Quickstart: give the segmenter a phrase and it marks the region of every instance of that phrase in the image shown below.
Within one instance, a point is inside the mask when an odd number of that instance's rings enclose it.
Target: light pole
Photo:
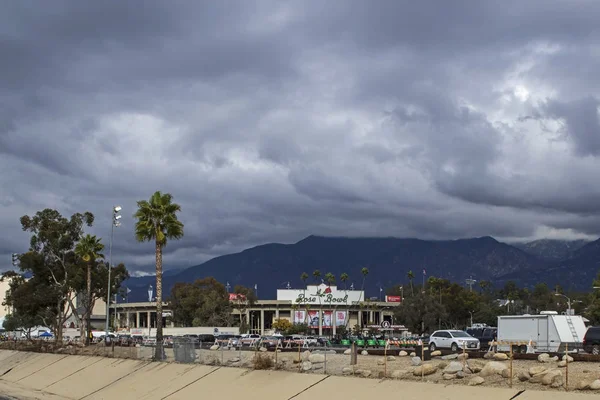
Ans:
[[[555,293],[555,296],[565,297],[563,298],[567,299],[568,310],[567,311],[567,315],[570,315],[571,305],[571,299],[565,295],[560,293]]]
[[[471,327],[473,327],[473,311],[469,311],[470,317]]]
[[[403,286],[401,286],[399,287],[401,295],[400,298],[401,296],[401,302],[402,304],[404,299],[403,292]]]
[[[121,206],[116,206],[112,208],[111,225],[111,231],[109,243],[109,259],[108,272],[107,295],[105,331],[105,340],[108,341],[109,333],[110,306],[111,288],[111,278],[112,256],[112,247],[114,231],[114,227],[120,226],[121,215],[118,214],[122,210]]]

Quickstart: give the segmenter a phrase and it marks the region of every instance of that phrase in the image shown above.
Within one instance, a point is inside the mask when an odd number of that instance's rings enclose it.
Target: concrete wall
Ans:
[[[393,380],[368,379],[275,371],[258,371],[214,366],[159,363],[95,357],[29,353],[3,350],[0,354],[0,393],[17,399],[62,400],[96,399],[187,400],[203,398],[212,393],[217,397],[269,400],[312,400],[316,399],[341,400],[371,398],[401,398],[405,400],[438,399],[485,400],[506,400],[516,395],[519,390],[506,388],[472,387],[461,385],[445,385]],[[519,400],[538,400],[591,399],[589,394],[554,391],[526,391],[519,396]]]

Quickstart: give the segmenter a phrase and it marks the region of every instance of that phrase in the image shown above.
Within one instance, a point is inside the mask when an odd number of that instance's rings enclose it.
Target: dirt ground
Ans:
[[[275,368],[302,373],[340,375],[354,374],[361,376],[360,370],[370,371],[369,378],[382,378],[421,381],[421,376],[412,375],[415,369],[409,356],[400,357],[398,351],[391,351],[387,354],[393,356],[393,360],[384,361],[384,356],[358,355],[358,363],[353,368],[350,364],[350,355],[338,354],[323,354],[325,362],[314,363],[308,371],[303,370],[303,366],[299,359],[304,360],[308,357],[308,353],[288,352],[258,352],[221,349],[217,350],[196,350],[196,363],[237,367],[253,368],[255,356],[259,354],[264,357],[270,357],[276,364]],[[522,389],[563,391],[565,387],[553,388],[540,384],[520,381],[517,377],[520,372],[528,371],[532,367],[542,366],[548,369],[561,370],[563,382],[567,382],[570,390],[577,388],[579,382],[600,379],[600,362],[572,362],[568,364],[568,374],[566,368],[558,366],[558,362],[552,361],[545,363],[528,360],[513,360],[512,365],[513,371],[512,388]],[[149,347],[105,347],[100,345],[85,348],[73,347],[57,350],[61,353],[145,360],[152,359],[154,349]],[[424,362],[437,366],[437,371],[433,374],[424,377],[424,382],[439,383],[446,385],[465,385],[477,374],[467,375],[461,379],[457,378],[450,380],[444,379],[442,371],[451,361],[438,358]],[[484,377],[482,386],[501,387],[509,387],[511,379],[496,375]],[[166,349],[167,362],[175,362],[173,349]],[[490,361],[481,359],[467,361],[484,365]],[[509,366],[511,361],[498,361]]]

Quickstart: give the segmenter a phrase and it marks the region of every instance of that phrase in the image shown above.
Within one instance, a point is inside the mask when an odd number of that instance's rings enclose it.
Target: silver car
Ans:
[[[469,350],[480,350],[480,341],[464,331],[456,330],[437,330],[429,337],[429,347],[430,351],[434,351],[437,349],[447,348],[454,352],[462,349]]]

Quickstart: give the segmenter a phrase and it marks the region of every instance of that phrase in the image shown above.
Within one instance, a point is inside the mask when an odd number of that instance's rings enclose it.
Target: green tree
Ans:
[[[169,305],[173,312],[173,321],[179,325],[184,326],[230,326],[232,307],[229,299],[229,295],[224,285],[217,281],[211,277],[199,279],[192,283],[175,283],[168,301]]]
[[[395,319],[402,322],[411,332],[430,333],[437,329],[439,321],[445,319],[447,315],[444,306],[435,301],[433,297],[427,294],[421,293],[406,299],[401,305],[396,308],[395,315]]]
[[[137,221],[135,225],[135,237],[139,242],[154,241],[155,247],[156,271],[156,292],[157,316],[162,316],[162,257],[163,249],[167,244],[167,240],[179,239],[183,237],[184,233],[184,226],[182,222],[178,220],[177,214],[181,211],[180,205],[173,202],[173,198],[171,194],[156,191],[148,201],[142,200],[137,202],[138,209],[134,215]],[[157,327],[155,357],[156,360],[162,360],[163,356],[163,345],[162,318],[157,317]]]
[[[86,337],[85,344],[89,346],[91,330],[91,315],[93,307],[92,282],[92,268],[97,266],[97,260],[105,258],[102,253],[104,246],[101,242],[101,240],[94,235],[87,234],[87,235],[81,238],[75,247],[75,253],[86,265],[86,288],[84,306],[84,315],[86,330]],[[83,333],[83,328],[81,330]]]
[[[83,227],[92,225],[95,217],[89,212],[73,214],[70,218],[63,217],[57,210],[45,209],[32,216],[23,216],[20,220],[23,230],[31,234],[30,247],[28,252],[20,256],[19,270],[23,273],[31,274],[32,278],[21,284],[28,288],[34,288],[36,293],[36,299],[30,303],[30,307],[26,307],[22,304],[15,305],[21,301],[13,296],[14,308],[21,308],[22,315],[27,309],[27,316],[40,318],[53,332],[57,341],[62,340],[63,325],[73,310],[68,306],[74,293],[73,286],[73,280],[80,272],[74,252],[75,245],[83,234]]]

